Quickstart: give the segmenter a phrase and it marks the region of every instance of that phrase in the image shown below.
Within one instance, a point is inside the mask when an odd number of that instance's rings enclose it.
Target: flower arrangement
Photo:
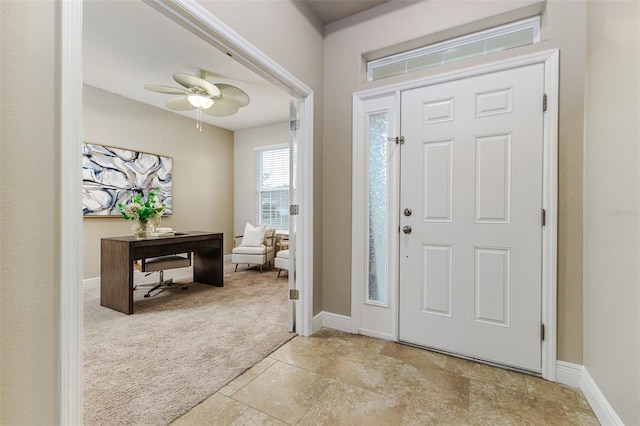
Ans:
[[[138,221],[142,223],[146,223],[150,220],[159,218],[164,210],[166,204],[161,204],[157,198],[157,194],[151,191],[148,192],[148,196],[146,201],[143,200],[142,191],[138,191],[130,195],[130,200],[127,204],[119,203],[118,205],[121,215],[127,220]],[[157,190],[160,188],[155,188],[153,189]]]

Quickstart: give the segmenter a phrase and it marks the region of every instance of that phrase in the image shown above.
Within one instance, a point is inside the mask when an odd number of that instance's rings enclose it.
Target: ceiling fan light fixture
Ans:
[[[187,98],[190,104],[195,107],[197,108],[201,108],[206,109],[210,107],[214,104],[213,100],[205,96],[197,94],[192,94],[187,97]]]

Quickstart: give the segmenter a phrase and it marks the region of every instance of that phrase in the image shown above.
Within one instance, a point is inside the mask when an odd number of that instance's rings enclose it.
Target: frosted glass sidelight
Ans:
[[[387,148],[388,124],[389,117],[387,112],[379,112],[368,115],[368,135],[367,139],[369,147],[368,163],[369,167],[368,174],[369,188],[368,192],[369,204],[369,241],[367,302],[382,304],[387,304],[387,210],[388,152]]]

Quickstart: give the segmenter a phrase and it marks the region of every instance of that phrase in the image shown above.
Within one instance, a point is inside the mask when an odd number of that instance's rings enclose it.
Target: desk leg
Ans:
[[[133,299],[133,278],[132,261],[130,257],[129,245],[125,242],[121,242],[108,240],[101,240],[101,275],[100,302],[101,306],[107,307],[126,314],[133,314],[134,310]]]
[[[200,250],[194,253],[193,267],[194,277],[194,281],[200,283],[218,286],[219,287],[223,287],[223,258],[221,244],[220,246],[212,249]]]

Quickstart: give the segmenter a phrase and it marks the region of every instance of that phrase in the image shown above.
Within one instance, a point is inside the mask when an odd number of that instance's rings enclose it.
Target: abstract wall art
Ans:
[[[154,154],[84,142],[82,152],[83,200],[83,216],[121,216],[117,204],[126,202],[133,193],[141,193],[146,200],[149,190],[153,190],[158,196],[160,202],[165,204],[163,215],[172,215],[172,158]]]

